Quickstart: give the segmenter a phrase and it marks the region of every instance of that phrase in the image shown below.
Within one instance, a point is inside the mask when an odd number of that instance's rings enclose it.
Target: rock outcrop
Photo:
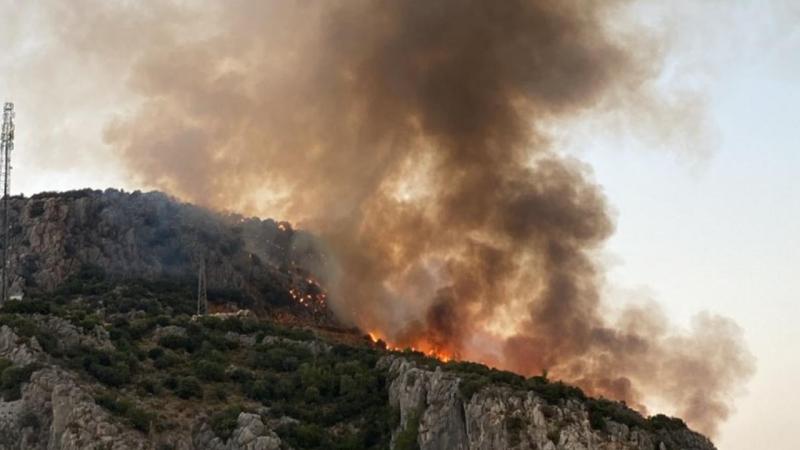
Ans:
[[[586,404],[575,400],[566,400],[557,405],[549,404],[533,392],[517,390],[504,386],[488,385],[467,399],[462,396],[459,386],[462,381],[458,376],[445,372],[438,368],[434,371],[419,368],[410,360],[393,356],[382,359],[381,364],[388,369],[390,378],[389,397],[391,406],[399,410],[401,424],[395,432],[395,439],[404,430],[418,428],[417,441],[421,450],[449,449],[456,450],[483,450],[506,449],[535,450],[679,450],[714,450],[713,444],[706,438],[687,429],[675,430],[649,430],[634,428],[608,420],[604,431],[592,429]]]
[[[199,433],[195,434],[194,445],[195,449],[221,450],[279,450],[281,446],[281,439],[265,425],[260,415],[243,412],[238,416],[237,425],[230,438],[225,440],[215,435],[209,427],[204,424]]]
[[[224,440],[214,434],[203,417],[196,425],[170,434],[184,435],[185,439],[165,439],[160,436],[146,435],[123,423],[109,412],[97,404],[91,393],[91,386],[81,381],[72,373],[59,367],[48,365],[45,356],[40,350],[32,349],[29,341],[16,335],[9,327],[3,325],[0,329],[0,357],[19,365],[40,364],[42,368],[33,372],[28,383],[24,385],[20,399],[12,401],[0,401],[0,450],[148,450],[157,448],[157,444],[164,444],[163,448],[179,450],[275,450],[281,449],[281,440],[263,421],[260,415],[243,412],[238,417],[237,426],[229,439]],[[70,329],[58,323],[58,329]]]

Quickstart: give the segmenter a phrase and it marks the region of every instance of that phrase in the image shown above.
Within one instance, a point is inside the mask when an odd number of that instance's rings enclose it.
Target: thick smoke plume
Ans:
[[[212,207],[279,213],[323,237],[337,263],[326,271],[334,308],[341,319],[377,333],[394,344],[481,361],[527,374],[542,373],[576,383],[592,393],[626,401],[641,408],[646,398],[662,398],[696,428],[711,434],[731,410],[731,396],[753,369],[750,355],[743,347],[740,330],[729,321],[709,315],[699,315],[688,332],[672,329],[655,307],[630,308],[610,319],[600,299],[602,272],[592,255],[614,229],[603,195],[582,163],[555,152],[542,129],[641,88],[657,70],[658,52],[641,40],[634,44],[611,30],[616,2],[493,0],[275,2],[235,0],[197,9],[102,2],[102,13],[87,19],[75,10],[63,11],[64,37],[99,58],[128,49],[133,64],[126,80],[141,102],[107,127],[106,138],[140,182]]]

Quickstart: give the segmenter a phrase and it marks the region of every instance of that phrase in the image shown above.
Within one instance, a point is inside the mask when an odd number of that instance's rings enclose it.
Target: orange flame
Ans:
[[[437,346],[423,338],[419,339],[412,345],[408,345],[402,346],[391,343],[377,331],[370,331],[367,334],[372,342],[376,344],[380,341],[387,342],[386,347],[388,350],[395,351],[400,351],[411,350],[439,360],[443,362],[447,362],[457,360],[455,353]]]

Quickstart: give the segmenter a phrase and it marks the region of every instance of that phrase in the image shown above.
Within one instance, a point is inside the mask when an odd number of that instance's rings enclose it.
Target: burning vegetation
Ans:
[[[752,358],[743,345],[740,329],[728,320],[707,314],[699,316],[688,331],[673,328],[654,306],[630,307],[611,317],[599,294],[604,272],[593,257],[614,229],[605,198],[585,165],[553,149],[547,131],[562,120],[638,98],[649,109],[661,104],[648,87],[659,66],[658,51],[614,19],[621,2],[509,0],[412,2],[268,2],[241,0],[235,6],[197,7],[168,27],[150,7],[107,6],[96,20],[124,22],[135,26],[62,27],[82,31],[64,38],[90,54],[103,55],[121,43],[134,62],[128,76],[139,107],[108,125],[105,136],[134,175],[143,183],[208,206],[289,217],[320,237],[331,260],[305,266],[320,282],[301,278],[287,287],[293,300],[312,310],[329,306],[337,317],[401,348],[410,347],[441,358],[476,360],[529,375],[543,372],[574,383],[593,393],[643,406],[645,398],[663,398],[694,426],[711,434],[732,409],[731,396],[752,372]],[[137,39],[85,37],[99,29],[123,34],[128,29],[136,31]],[[211,32],[197,24],[216,24]],[[129,42],[141,43],[129,52]]]

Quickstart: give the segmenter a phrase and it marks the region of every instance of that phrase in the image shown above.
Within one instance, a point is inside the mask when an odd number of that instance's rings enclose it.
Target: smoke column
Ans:
[[[278,2],[233,0],[192,9],[169,3],[138,4],[85,1],[83,7],[60,10],[63,36],[92,59],[127,52],[132,63],[123,73],[139,104],[110,122],[104,136],[139,182],[207,206],[256,212],[277,212],[324,238],[336,261],[327,278],[336,314],[344,321],[375,331],[400,346],[409,345],[477,360],[530,375],[543,372],[578,384],[593,394],[623,400],[642,409],[645,396],[668,400],[692,426],[712,435],[731,410],[731,397],[752,372],[753,363],[735,323],[709,314],[699,314],[689,330],[674,330],[655,307],[631,307],[611,318],[601,301],[602,270],[592,256],[614,229],[603,194],[592,181],[589,168],[553,149],[544,128],[641,89],[658,70],[658,47],[645,39],[627,40],[610,29],[618,2],[491,0]],[[100,11],[90,17],[78,11]]]

